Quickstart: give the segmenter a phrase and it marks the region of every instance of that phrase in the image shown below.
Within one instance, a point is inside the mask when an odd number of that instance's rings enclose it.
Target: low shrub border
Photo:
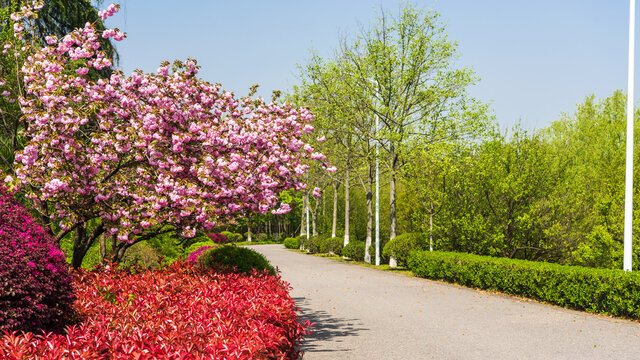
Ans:
[[[179,261],[161,269],[153,270],[138,268],[121,269],[116,267],[77,272],[74,278],[77,300],[73,305],[79,323],[65,328],[63,334],[48,332],[35,334],[14,332],[0,334],[0,359],[6,359],[159,359],[296,359],[300,357],[299,349],[309,323],[300,324],[294,301],[289,294],[290,287],[279,278],[263,272],[246,275],[227,273],[223,274],[193,266],[187,262]]]
[[[444,280],[465,286],[497,291],[538,300],[565,307],[631,318],[640,319],[640,274],[621,270],[599,269],[560,265],[556,264],[446,252],[415,251],[410,254],[408,263],[410,270],[417,276],[431,279]]]

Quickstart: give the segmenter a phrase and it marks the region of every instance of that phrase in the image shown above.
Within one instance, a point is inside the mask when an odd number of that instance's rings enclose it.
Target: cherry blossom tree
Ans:
[[[127,78],[121,71],[114,71],[110,78],[95,81],[87,76],[91,68],[99,70],[111,65],[111,61],[100,48],[100,37],[120,41],[127,36],[116,29],[98,30],[90,23],[61,38],[47,37],[48,46],[35,50],[22,67],[26,96],[19,99],[28,131],[28,143],[15,157],[15,177],[4,180],[23,187],[27,195],[61,227],[58,239],[75,231],[73,266],[78,267],[91,244],[102,234],[111,234],[125,246],[146,238],[167,226],[180,230],[183,236],[193,237],[198,229],[206,229],[247,211],[281,213],[289,211],[289,204],[279,202],[278,194],[285,189],[305,189],[306,185],[302,180],[310,162],[323,159],[304,138],[314,129],[309,123],[314,117],[308,110],[287,104],[267,103],[262,98],[238,97],[197,77],[198,66],[195,60],[163,62],[154,75],[137,71]],[[118,5],[112,5],[99,15],[104,20],[118,11]],[[100,223],[90,234],[86,231],[88,222],[97,219]],[[15,15],[18,27],[29,13],[24,11]]]

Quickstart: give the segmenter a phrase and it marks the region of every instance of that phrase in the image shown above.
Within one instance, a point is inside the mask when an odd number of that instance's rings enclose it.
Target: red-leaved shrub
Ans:
[[[71,313],[71,306],[74,300],[70,274],[64,255],[55,241],[43,228],[34,221],[24,206],[17,201],[4,187],[0,186],[0,330],[22,330],[26,331],[49,330],[61,330]]]
[[[300,355],[298,349],[306,328],[298,322],[293,299],[288,294],[289,286],[277,277],[255,272],[248,276],[229,273],[222,274],[192,266],[187,262],[176,262],[169,266],[156,270],[134,269],[101,269],[79,272],[76,280],[77,298],[75,308],[81,321],[79,325],[68,327],[65,335],[49,333],[41,335],[11,333],[0,337],[0,358],[5,359],[189,359],[297,359]]]

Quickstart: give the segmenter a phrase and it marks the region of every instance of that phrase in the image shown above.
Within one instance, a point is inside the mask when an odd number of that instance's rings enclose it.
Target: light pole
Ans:
[[[376,255],[375,265],[380,265],[380,238],[379,199],[379,141],[377,138],[378,134],[379,122],[379,118],[376,114],[375,128],[376,138],[376,152],[375,167],[376,165],[375,174],[375,182],[376,186],[375,193],[376,200],[375,207],[375,233]]]
[[[380,265],[380,232],[379,209],[379,147],[380,143],[378,138],[379,120],[379,116],[375,113],[375,126],[376,146],[375,169],[375,200],[376,198],[375,207],[375,250],[376,252],[375,265],[378,266]],[[374,92],[377,93],[377,87],[378,83],[374,78],[373,82],[375,86]]]
[[[635,0],[630,0],[629,29],[628,75],[627,120],[626,168],[625,183],[625,205],[624,228],[624,254],[623,269],[626,271],[632,271],[632,237],[633,215],[633,162],[634,122],[634,61],[635,9]]]

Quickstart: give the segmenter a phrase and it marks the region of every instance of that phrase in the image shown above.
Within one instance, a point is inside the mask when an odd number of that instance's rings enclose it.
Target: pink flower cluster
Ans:
[[[198,257],[203,253],[208,250],[212,248],[214,248],[214,246],[202,246],[200,247],[189,254],[186,260],[189,263],[193,265],[197,265],[198,263]]]
[[[102,69],[112,64],[100,49],[99,34],[91,23],[61,38],[48,37],[48,45],[29,56],[22,70],[27,96],[20,100],[29,131],[29,142],[16,156],[16,185],[34,185],[28,196],[37,203],[48,202],[56,205],[51,217],[59,220],[64,229],[92,218],[101,218],[111,233],[123,241],[151,226],[170,223],[182,229],[184,236],[193,236],[198,228],[210,229],[215,224],[245,211],[283,213],[290,210],[288,204],[280,203],[278,196],[283,190],[307,188],[300,178],[309,167],[308,161],[324,159],[324,155],[316,152],[303,140],[314,128],[308,124],[314,117],[308,110],[286,104],[266,103],[260,98],[240,98],[196,77],[198,67],[195,60],[162,64],[156,75],[137,71],[128,77],[115,70],[109,79],[91,80],[87,75],[90,69]],[[105,30],[101,36],[122,39],[117,30]],[[104,20],[118,10],[113,4],[101,16]]]
[[[211,240],[212,241],[217,244],[223,244],[227,242],[228,240],[226,236],[224,234],[220,233],[208,233],[207,235]]]

